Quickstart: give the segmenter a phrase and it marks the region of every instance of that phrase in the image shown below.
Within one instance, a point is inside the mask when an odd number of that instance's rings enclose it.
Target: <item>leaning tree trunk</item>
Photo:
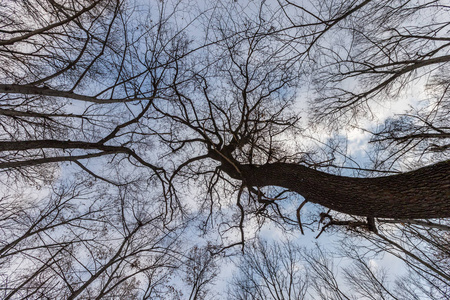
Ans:
[[[222,161],[222,169],[233,178],[244,180],[246,185],[259,187],[268,186],[280,186],[300,194],[307,200],[340,212],[353,215],[373,217],[408,219],[421,219],[450,217],[450,159],[439,163],[410,172],[390,176],[371,178],[357,178],[333,175],[308,168],[299,164],[281,163],[267,164],[258,166],[250,165],[238,165],[238,172],[236,165],[232,166]]]

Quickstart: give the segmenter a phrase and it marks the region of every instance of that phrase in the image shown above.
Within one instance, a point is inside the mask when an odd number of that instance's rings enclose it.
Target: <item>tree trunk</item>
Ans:
[[[439,163],[410,172],[390,176],[371,178],[357,178],[333,175],[311,169],[301,165],[286,163],[267,164],[258,166],[248,165],[238,165],[239,173],[234,166],[222,163],[222,169],[233,178],[244,180],[246,185],[259,187],[268,186],[280,186],[300,194],[307,200],[340,212],[353,215],[384,218],[419,219],[450,217],[450,159]]]

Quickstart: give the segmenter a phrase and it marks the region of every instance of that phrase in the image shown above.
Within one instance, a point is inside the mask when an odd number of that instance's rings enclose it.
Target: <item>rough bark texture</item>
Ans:
[[[410,172],[389,176],[373,178],[357,178],[333,175],[308,168],[299,164],[280,163],[268,164],[259,166],[245,165],[238,165],[240,172],[236,171],[236,167],[222,162],[222,169],[233,178],[244,180],[247,185],[260,187],[267,186],[278,186],[287,188],[300,194],[307,200],[337,211],[353,215],[388,218],[413,219],[450,217],[450,159],[439,163]]]

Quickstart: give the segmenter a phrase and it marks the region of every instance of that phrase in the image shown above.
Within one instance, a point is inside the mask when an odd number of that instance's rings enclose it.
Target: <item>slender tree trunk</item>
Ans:
[[[246,165],[238,165],[239,173],[233,165],[222,163],[222,169],[233,178],[244,180],[246,185],[259,187],[268,186],[278,186],[287,188],[302,195],[308,201],[319,204],[331,209],[348,214],[362,216],[388,218],[411,219],[450,217],[450,159],[439,163],[410,172],[389,176],[373,178],[357,178],[333,175],[311,169],[301,165],[286,163],[267,164],[258,166]]]

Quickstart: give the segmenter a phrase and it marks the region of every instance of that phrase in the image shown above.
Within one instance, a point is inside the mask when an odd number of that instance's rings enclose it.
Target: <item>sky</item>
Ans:
[[[372,107],[373,117],[360,120],[358,126],[349,126],[338,133],[347,141],[347,154],[352,156],[356,161],[365,162],[367,158],[368,144],[370,137],[369,133],[361,129],[373,130],[389,118],[397,115],[418,104],[418,100],[424,98],[425,92],[422,84],[417,84],[402,98],[394,102],[385,102],[375,103]],[[202,26],[213,20],[209,17],[221,6],[238,6],[249,11],[248,16],[256,17],[260,4],[255,1],[229,1],[213,3],[206,1],[199,0],[195,3],[191,2],[178,4],[176,13],[172,20],[175,24],[191,37],[194,45],[201,45],[205,42]],[[287,233],[281,228],[269,223],[259,228],[255,220],[248,218],[245,224],[245,236],[251,239],[258,235],[264,240],[277,241],[288,239],[299,245],[312,248],[317,244],[329,251],[334,250],[346,234],[326,231],[319,239],[315,238],[319,231],[315,228],[314,232],[310,230],[305,230],[305,235],[301,235],[298,229]],[[123,178],[140,180],[148,174],[130,166],[126,160],[113,167],[106,159],[87,163],[90,170],[103,176],[117,180],[124,174]],[[314,132],[303,131],[312,139],[292,140],[284,145],[295,148],[299,142],[305,148],[325,144],[337,134],[325,126],[318,126]],[[205,235],[197,229],[195,224],[185,230],[183,241],[184,250],[196,245],[204,245],[208,241],[221,242],[217,228]],[[384,254],[367,259],[371,268],[387,268],[391,273],[392,279],[401,275],[405,270],[401,261],[389,254]],[[170,14],[175,2],[160,2],[156,1],[149,7],[147,1],[139,0],[136,4],[136,9],[129,19],[138,22],[139,17],[146,18],[149,12],[152,21],[163,4],[167,7],[166,13]],[[0,186],[0,194],[11,194],[10,190],[33,195],[27,198],[32,202],[44,198],[50,194],[50,188],[45,186],[31,185],[24,187],[20,182],[7,188]],[[200,210],[199,203],[203,190],[199,189],[203,183],[199,181],[198,186],[193,186],[179,192],[183,197],[183,202],[190,210],[191,216],[200,213],[200,218],[205,216],[205,212]],[[311,121],[308,114],[308,101],[315,96],[314,91],[308,86],[300,88],[293,108],[304,117],[301,123],[306,129]],[[236,266],[228,260],[224,260],[221,266],[221,271],[213,290],[225,296],[229,279],[236,271]],[[226,190],[221,194],[225,199],[217,200],[223,205],[220,216],[216,222],[233,219],[233,213],[236,213],[235,198],[236,192],[228,194]],[[123,119],[128,118],[140,111],[141,107],[130,105],[119,110],[120,114],[113,116],[107,125],[110,129]],[[62,168],[54,172],[55,182],[62,183],[77,171],[78,167],[74,165],[63,164]],[[295,220],[295,210],[302,199],[298,197],[284,202],[281,206]],[[142,150],[149,158],[154,159],[161,150],[152,145]],[[302,213],[305,218],[322,210],[309,204],[304,207]],[[87,106],[75,102],[66,107],[73,112],[83,112]],[[100,81],[96,83],[91,82],[85,90],[98,90],[104,82]],[[239,233],[236,229],[228,238],[227,243],[237,242]],[[342,259],[335,259],[336,266],[341,267],[349,263]],[[149,192],[140,195],[139,201],[149,200],[144,197],[153,195]],[[195,13],[204,9],[208,7],[207,11],[197,18]],[[137,50],[144,49],[145,44],[137,44]],[[238,252],[240,247],[236,247],[228,252]],[[278,1],[270,1],[275,8]],[[174,279],[177,284],[182,284],[180,279]],[[170,163],[179,163],[175,157]],[[146,187],[151,188],[151,183],[147,183]],[[113,193],[113,189],[104,193]],[[230,9],[228,13],[237,12]],[[208,37],[214,38],[212,34]]]

